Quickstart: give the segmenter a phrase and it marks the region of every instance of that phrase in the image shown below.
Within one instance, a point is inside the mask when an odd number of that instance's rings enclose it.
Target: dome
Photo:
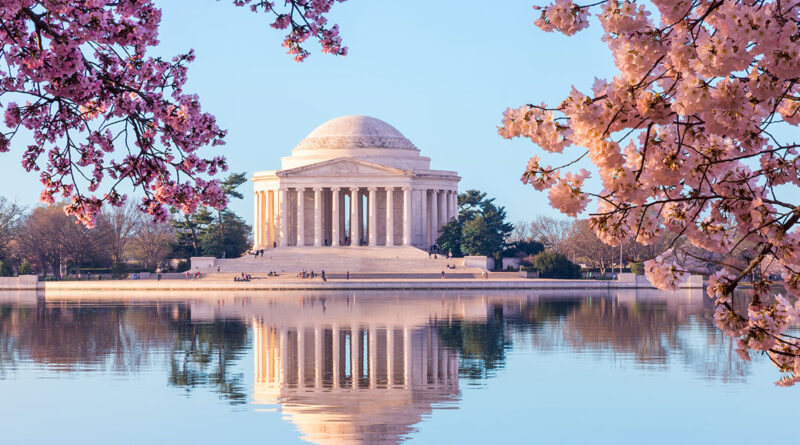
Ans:
[[[367,116],[352,115],[340,117],[326,122],[316,128],[296,146],[294,150],[362,149],[368,148],[417,150],[415,146],[393,126],[379,119]]]

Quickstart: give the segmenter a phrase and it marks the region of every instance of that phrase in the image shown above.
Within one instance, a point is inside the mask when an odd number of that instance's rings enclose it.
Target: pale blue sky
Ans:
[[[503,140],[496,131],[505,108],[531,102],[559,103],[569,92],[571,85],[587,91],[595,76],[610,77],[616,71],[596,26],[571,38],[542,32],[532,24],[538,15],[529,0],[493,2],[443,0],[421,1],[352,0],[336,5],[330,21],[338,23],[351,54],[342,58],[319,53],[315,42],[308,46],[314,53],[305,63],[295,63],[280,45],[283,34],[268,27],[268,16],[233,6],[230,1],[196,0],[157,0],[163,12],[159,53],[167,57],[194,47],[198,58],[190,67],[187,91],[199,94],[205,109],[217,116],[220,126],[229,130],[226,144],[220,151],[228,158],[231,170],[251,172],[278,168],[280,160],[309,132],[323,122],[341,115],[362,114],[383,119],[403,132],[432,162],[432,168],[454,170],[461,175],[460,189],[479,188],[505,206],[512,222],[542,214],[559,215],[549,206],[546,195],[520,183],[519,178],[528,158],[539,151],[531,142]],[[0,194],[29,206],[36,205],[41,188],[36,175],[27,174],[20,168],[20,142],[11,153],[0,155]],[[252,200],[247,192],[246,200],[233,203],[234,211],[252,221]]]

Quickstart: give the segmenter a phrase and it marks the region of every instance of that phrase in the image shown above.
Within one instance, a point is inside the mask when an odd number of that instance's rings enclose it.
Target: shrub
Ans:
[[[178,272],[184,272],[190,270],[190,261],[188,260],[183,260],[178,263],[176,270]]]
[[[630,264],[630,272],[636,275],[644,275],[644,266],[642,262],[634,262]]]
[[[556,278],[569,279],[580,278],[580,266],[571,262],[563,255],[553,251],[548,250],[536,255],[533,260],[534,267],[538,270],[540,278]]]

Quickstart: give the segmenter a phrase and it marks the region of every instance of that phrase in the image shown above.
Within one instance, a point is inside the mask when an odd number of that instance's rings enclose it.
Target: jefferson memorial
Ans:
[[[293,149],[290,156],[281,159],[281,169],[256,172],[252,178],[255,194],[254,249],[312,246],[316,247],[369,246],[411,246],[426,249],[435,244],[442,226],[457,215],[457,196],[459,177],[455,171],[430,170],[430,159],[421,155],[419,149],[393,126],[376,118],[365,116],[344,116],[329,121],[316,128]]]

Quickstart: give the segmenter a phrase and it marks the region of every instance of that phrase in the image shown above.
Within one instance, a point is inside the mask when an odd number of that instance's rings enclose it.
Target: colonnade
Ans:
[[[443,348],[435,329],[428,327],[390,326],[334,325],[322,327],[280,327],[268,326],[255,322],[254,329],[255,376],[257,386],[293,387],[319,390],[399,387],[408,388],[423,386],[446,386],[457,384],[458,372],[457,356],[454,351]]]
[[[255,191],[254,247],[321,246],[363,245],[376,246],[417,245],[421,247],[427,247],[435,243],[441,226],[457,216],[457,191],[449,189],[375,186],[361,187],[285,187]],[[345,207],[349,200],[349,209]]]

